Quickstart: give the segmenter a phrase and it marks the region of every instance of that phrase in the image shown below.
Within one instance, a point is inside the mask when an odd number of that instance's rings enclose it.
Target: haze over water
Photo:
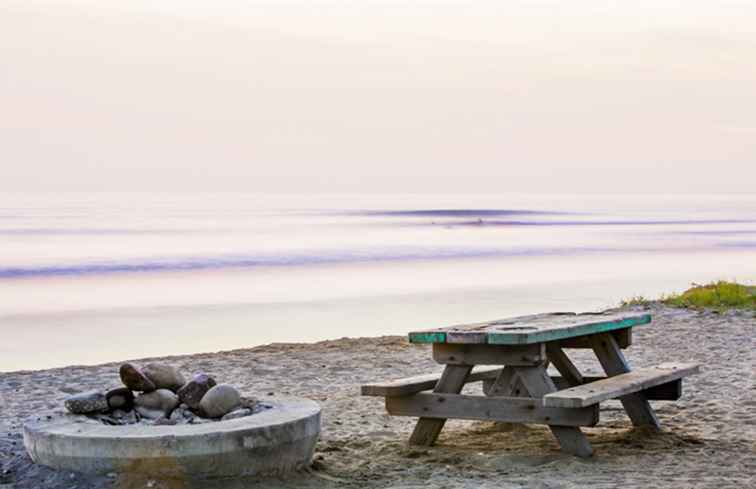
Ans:
[[[0,326],[0,370],[32,369],[143,357],[249,347],[272,342],[399,334],[414,329],[548,311],[589,311],[614,306],[623,298],[680,291],[694,281],[756,278],[756,197],[749,195],[713,196],[430,195],[289,195],[116,193],[4,194],[0,198]]]

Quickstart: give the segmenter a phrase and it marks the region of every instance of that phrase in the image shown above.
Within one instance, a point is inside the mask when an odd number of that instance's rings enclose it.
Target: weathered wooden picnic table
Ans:
[[[387,411],[392,415],[420,417],[409,442],[418,445],[433,445],[448,418],[548,425],[564,451],[582,457],[592,456],[592,448],[579,427],[596,425],[599,420],[599,403],[609,399],[619,399],[634,425],[659,428],[659,422],[649,403],[650,400],[677,400],[682,394],[682,378],[698,372],[698,364],[665,363],[632,371],[622,351],[632,344],[632,328],[652,322],[649,314],[593,314],[549,313],[409,333],[410,343],[432,343],[433,359],[446,367],[440,375],[427,375],[371,384],[361,386],[363,395],[385,397]],[[571,348],[593,349],[607,377],[584,377],[564,351]],[[483,381],[485,395],[460,395],[465,383]],[[550,363],[561,375],[552,377],[546,372]]]

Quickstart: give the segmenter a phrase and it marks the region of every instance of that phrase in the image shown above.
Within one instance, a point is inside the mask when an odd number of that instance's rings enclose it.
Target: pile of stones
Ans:
[[[69,413],[86,416],[106,424],[121,425],[138,423],[160,425],[193,424],[234,419],[250,415],[270,407],[251,398],[244,398],[235,387],[227,384],[217,384],[215,379],[204,373],[197,373],[189,381],[173,366],[162,363],[148,363],[141,368],[129,362],[120,366],[119,374],[124,386],[107,391],[94,390],[72,395],[65,400],[64,404]]]

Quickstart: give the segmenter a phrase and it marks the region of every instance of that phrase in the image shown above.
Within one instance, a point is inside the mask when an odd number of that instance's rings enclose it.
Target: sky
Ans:
[[[287,192],[336,192],[497,193],[502,192],[681,193],[754,193],[756,165],[756,1],[572,1],[262,0],[0,0],[0,191],[141,190]]]

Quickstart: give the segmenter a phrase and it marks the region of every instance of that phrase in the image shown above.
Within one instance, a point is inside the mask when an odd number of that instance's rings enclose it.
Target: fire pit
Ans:
[[[205,373],[197,373],[187,382],[178,370],[166,364],[149,364],[142,368],[125,363],[119,370],[124,386],[106,391],[88,391],[71,396],[64,401],[68,413],[57,417],[28,422],[24,427],[24,444],[34,462],[56,468],[96,474],[121,473],[152,477],[189,478],[200,477],[221,477],[285,473],[309,465],[320,430],[320,407],[312,401],[295,398],[267,398],[263,401],[243,396],[233,386],[218,383]]]
[[[219,477],[270,474],[281,474],[309,465],[320,430],[320,408],[314,401],[290,398],[270,401],[271,408],[253,415],[214,423],[174,425],[107,425],[71,415],[65,415],[54,419],[27,423],[24,427],[24,444],[34,462],[55,468],[88,473],[130,473],[156,477],[184,478],[195,477]]]

